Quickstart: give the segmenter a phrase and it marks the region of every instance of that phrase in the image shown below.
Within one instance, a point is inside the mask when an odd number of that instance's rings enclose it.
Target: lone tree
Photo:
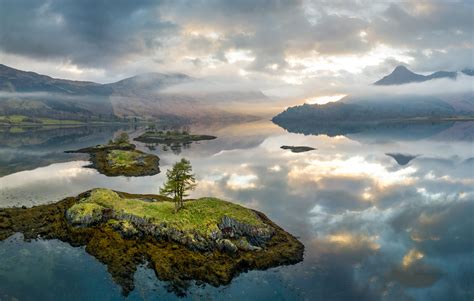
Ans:
[[[114,143],[117,144],[128,144],[129,142],[129,136],[126,132],[122,132],[115,138]]]
[[[160,193],[169,196],[173,196],[175,204],[175,210],[176,212],[184,207],[183,201],[183,197],[188,196],[187,192],[194,189],[196,187],[196,183],[195,176],[192,172],[192,167],[190,161],[183,158],[180,161],[175,163],[172,168],[167,170],[166,174],[167,180],[164,184],[160,189]]]

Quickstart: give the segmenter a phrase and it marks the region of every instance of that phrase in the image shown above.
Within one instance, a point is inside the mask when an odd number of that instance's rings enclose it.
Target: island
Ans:
[[[166,144],[170,145],[175,143],[186,144],[193,142],[205,140],[212,140],[218,137],[207,135],[203,135],[191,134],[185,130],[181,131],[177,130],[169,131],[159,131],[151,130],[147,131],[138,137],[133,140],[145,143]]]
[[[388,153],[384,154],[386,155],[393,158],[397,163],[398,165],[403,166],[407,165],[410,162],[414,159],[420,156],[418,155],[414,155],[398,153]]]
[[[292,150],[290,151],[294,153],[298,153],[305,152],[315,150],[315,148],[306,146],[291,146],[283,145],[285,146],[281,146],[281,149],[288,150]]]
[[[86,153],[90,155],[90,159],[92,163],[89,167],[94,168],[99,172],[107,176],[113,177],[118,176],[125,176],[129,177],[146,176],[154,175],[160,173],[159,164],[159,157],[152,154],[148,154],[136,149],[136,146],[128,142],[128,135],[122,135],[107,144],[70,151],[66,151],[66,153]]]
[[[85,251],[106,265],[115,282],[121,286],[124,296],[134,289],[134,274],[140,264],[146,264],[153,269],[158,278],[169,283],[171,289],[178,295],[184,295],[188,286],[194,281],[217,286],[228,284],[236,275],[249,270],[257,269],[261,270],[273,267],[298,263],[303,259],[304,246],[294,237],[275,224],[262,213],[220,199],[209,197],[191,200],[184,200],[182,208],[176,212],[173,199],[159,195],[139,195],[99,188],[84,192],[75,197],[68,197],[56,203],[26,208],[8,208],[0,209],[0,241],[5,239],[16,233],[22,233],[25,240],[36,239],[57,239],[75,246],[85,246]]]

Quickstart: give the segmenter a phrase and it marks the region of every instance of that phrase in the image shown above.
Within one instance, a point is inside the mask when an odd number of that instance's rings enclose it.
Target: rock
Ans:
[[[237,246],[228,239],[220,239],[216,241],[218,247],[220,251],[226,252],[232,254],[236,253],[238,250]]]
[[[103,219],[103,212],[105,208],[101,206],[96,204],[84,203],[79,203],[74,205],[66,211],[66,218],[68,222],[74,225],[84,226],[88,226],[101,223]]]
[[[269,227],[256,227],[248,224],[242,223],[234,219],[224,215],[221,222],[218,226],[222,233],[223,237],[228,238],[239,238],[243,236],[247,238],[250,243],[257,246],[264,246],[267,241],[270,240],[274,233],[273,229]]]
[[[243,237],[239,239],[235,244],[236,245],[238,249],[245,251],[259,251],[263,249],[260,247],[254,246],[249,243],[246,238]]]
[[[128,221],[121,221],[112,220],[110,223],[111,227],[122,235],[122,237],[127,238],[133,238],[141,236],[139,231],[137,230],[133,224]]]

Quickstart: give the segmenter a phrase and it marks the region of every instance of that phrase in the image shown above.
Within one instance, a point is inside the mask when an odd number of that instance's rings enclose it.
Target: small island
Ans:
[[[207,140],[212,140],[218,137],[207,135],[203,135],[191,134],[186,130],[178,131],[180,130],[166,131],[157,131],[152,129],[152,130],[147,131],[138,137],[133,140],[145,143],[166,144],[170,145],[176,143],[183,144],[187,144],[193,142]]]
[[[262,213],[216,198],[184,199],[188,192],[197,186],[190,161],[183,158],[166,172],[167,180],[160,189],[161,195],[148,195],[132,194],[99,188],[84,192],[76,197],[70,197],[56,203],[28,208],[10,208],[0,209],[0,241],[5,239],[16,233],[22,233],[25,239],[58,239],[74,246],[85,246],[86,251],[106,265],[113,278],[122,288],[122,292],[125,296],[134,289],[134,275],[139,265],[146,264],[153,269],[160,280],[169,281],[169,288],[179,296],[183,296],[192,281],[207,283],[216,286],[228,284],[236,276],[242,272],[298,263],[303,259],[304,246],[294,237],[276,225]]]
[[[160,280],[169,282],[171,288],[177,295],[184,295],[192,280],[203,282],[216,286],[228,284],[237,274],[254,269],[266,269],[272,267],[297,263],[302,260],[304,247],[297,239],[273,223],[262,213],[216,198],[205,198],[183,201],[183,207],[176,212],[173,199],[158,195],[138,195],[104,189],[95,189],[83,193],[75,197],[70,197],[56,203],[28,208],[12,208],[0,209],[0,240],[4,240],[15,233],[22,233],[25,239],[58,239],[74,246],[85,246],[86,251],[107,266],[115,282],[122,286],[124,296],[134,289],[134,274],[139,264],[146,264],[153,269]]]
[[[281,149],[287,150],[291,150],[294,153],[298,153],[310,151],[311,151],[316,149],[311,147],[305,146],[291,146],[283,145],[285,146],[281,146]]]
[[[160,172],[159,165],[159,159],[156,155],[148,154],[136,149],[135,145],[129,143],[129,136],[125,133],[121,133],[115,140],[111,140],[108,144],[95,146],[72,151],[66,151],[66,153],[89,153],[92,164],[88,167],[94,168],[104,175],[112,177],[117,176],[125,176],[129,177],[148,176],[157,174]]]

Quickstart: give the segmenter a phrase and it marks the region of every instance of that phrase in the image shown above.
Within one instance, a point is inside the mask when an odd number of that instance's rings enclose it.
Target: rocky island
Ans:
[[[66,153],[89,153],[92,164],[89,167],[95,168],[101,173],[107,176],[126,176],[130,177],[154,175],[160,173],[159,164],[159,159],[156,155],[148,154],[136,149],[136,145],[128,143],[128,136],[118,137],[115,141],[111,141],[107,144],[70,151],[66,151]]]
[[[85,246],[86,251],[106,265],[113,278],[122,288],[126,296],[134,287],[134,274],[138,265],[146,263],[153,269],[160,280],[168,281],[172,290],[179,295],[184,294],[191,280],[207,283],[216,286],[228,284],[239,273],[254,269],[266,269],[272,267],[297,263],[303,259],[304,246],[294,237],[269,220],[264,214],[238,205],[215,198],[203,198],[195,200],[185,200],[182,208],[178,211],[173,210],[175,206],[172,199],[158,195],[138,195],[104,189],[95,189],[83,193],[75,197],[70,197],[56,203],[28,208],[12,208],[0,209],[0,240],[4,240],[15,233],[22,233],[25,239],[58,239],[74,246]]]
[[[145,143],[168,144],[172,144],[176,143],[185,144],[198,141],[207,140],[212,140],[218,137],[207,135],[203,135],[191,134],[187,131],[179,131],[176,130],[172,131],[147,131],[138,137],[133,140]]]
[[[292,150],[290,151],[294,153],[298,153],[305,152],[315,150],[315,148],[306,146],[291,146],[283,145],[285,146],[281,146],[281,149],[288,150]]]

